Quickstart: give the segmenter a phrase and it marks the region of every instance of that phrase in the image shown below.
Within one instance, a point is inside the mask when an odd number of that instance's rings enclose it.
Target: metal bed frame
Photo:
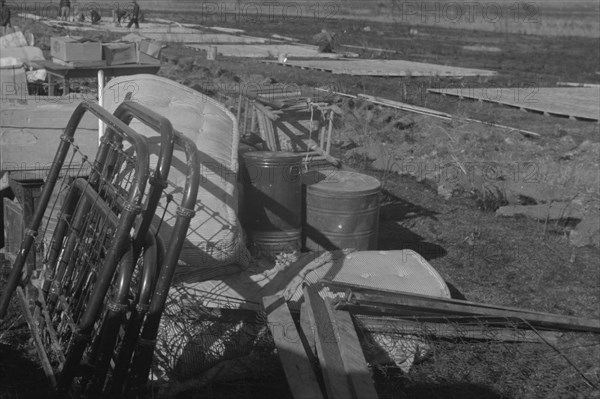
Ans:
[[[6,314],[12,295],[16,291],[20,305],[27,320],[44,369],[52,384],[56,397],[129,397],[141,394],[147,382],[160,321],[179,256],[194,210],[200,178],[200,168],[198,150],[193,142],[175,130],[167,119],[139,104],[126,99],[112,115],[98,105],[82,102],[75,110],[66,127],[29,226],[26,231],[6,286],[0,298],[0,321]],[[187,174],[183,197],[178,209],[173,233],[166,244],[161,241],[152,220],[165,189],[175,146],[183,148],[187,158]],[[74,136],[80,121],[87,111],[102,120],[107,126],[93,163],[80,151]],[[160,134],[160,148],[156,168],[151,170],[145,138],[128,126],[134,118]],[[36,279],[25,269],[28,256],[35,254],[40,247],[44,247],[43,268]],[[81,167],[69,184],[63,173],[66,162],[73,162],[76,154],[81,156]],[[55,223],[50,242],[46,245],[44,240],[51,220]],[[64,202],[58,205],[59,193],[65,191]]]

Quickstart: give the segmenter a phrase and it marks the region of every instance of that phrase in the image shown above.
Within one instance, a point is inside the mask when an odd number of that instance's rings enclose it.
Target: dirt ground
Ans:
[[[290,22],[274,20],[261,23],[218,21],[220,26],[245,29],[247,34],[268,36],[274,33],[297,38],[306,43],[323,26],[340,34],[340,43],[391,49],[398,52],[358,51],[363,58],[392,58],[495,70],[499,75],[484,79],[350,77],[267,64],[251,59],[224,58],[208,62],[205,54],[174,44],[163,50],[168,63],[159,73],[193,88],[220,83],[277,82],[301,85],[309,95],[326,97],[344,109],[344,118],[336,121],[334,153],[348,164],[382,179],[384,191],[380,220],[379,249],[413,249],[423,255],[447,281],[455,295],[469,300],[600,319],[600,253],[595,236],[574,246],[573,232],[583,219],[597,220],[600,207],[600,139],[598,123],[545,116],[487,103],[461,101],[426,93],[428,87],[504,87],[525,88],[554,86],[557,81],[599,83],[600,47],[597,39],[577,37],[550,37],[429,27],[419,27],[417,35],[409,35],[409,25],[341,20],[321,22],[308,19]],[[9,398],[36,397],[46,391],[22,319],[14,314],[13,322],[0,330],[0,396]],[[600,381],[600,337],[581,334],[563,334],[556,346],[568,352],[583,374],[598,385]],[[444,121],[315,91],[313,87],[328,87],[347,94],[362,93],[428,107],[456,115],[455,121]],[[545,204],[559,202],[575,215],[555,218],[501,217],[495,211],[505,205]],[[537,132],[540,138],[528,137],[514,131],[464,121],[467,117]],[[538,392],[516,394],[497,388],[496,396],[473,394],[467,397],[540,397]],[[184,23],[197,23],[197,15],[175,14],[162,17]],[[598,397],[598,391],[593,389],[553,397]],[[409,398],[435,397],[417,389]],[[45,35],[65,33],[44,27],[39,30]],[[477,46],[484,51],[468,51],[462,46]],[[502,49],[498,53],[484,50],[491,46]],[[46,38],[40,38],[42,49],[47,50]]]

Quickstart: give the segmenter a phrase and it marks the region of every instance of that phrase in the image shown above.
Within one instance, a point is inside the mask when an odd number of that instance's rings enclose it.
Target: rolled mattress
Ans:
[[[152,75],[142,74],[115,78],[108,83],[103,92],[105,108],[112,113],[130,92],[131,99],[169,119],[174,129],[193,140],[200,151],[201,169],[201,178],[196,207],[180,257],[179,275],[191,273],[192,280],[201,279],[200,270],[234,263],[244,266],[248,264],[250,257],[245,246],[245,240],[238,216],[238,202],[236,180],[238,169],[238,158],[239,132],[236,118],[223,104],[203,94],[168,79]],[[169,184],[165,191],[175,199],[168,204],[163,197],[155,216],[155,225],[162,219],[160,234],[167,243],[175,223],[177,206],[181,203],[187,167],[185,153],[176,147],[168,178]],[[151,167],[156,165],[160,141],[157,133],[134,118],[130,125],[134,130],[146,136],[151,155]]]

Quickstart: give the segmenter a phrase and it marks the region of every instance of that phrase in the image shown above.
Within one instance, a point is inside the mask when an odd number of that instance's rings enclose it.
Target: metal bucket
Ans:
[[[315,251],[354,248],[358,250],[375,250],[377,246],[379,219],[379,195],[381,184],[376,178],[355,172],[343,171],[337,171],[330,174],[323,180],[317,183],[306,186],[306,210],[303,233],[304,246],[308,249]]]
[[[273,256],[280,252],[287,252],[300,249],[301,237],[302,188],[301,183],[301,156],[293,153],[256,151],[243,153],[242,177],[244,184],[244,217],[242,221],[244,227],[247,231],[250,243],[250,248]]]

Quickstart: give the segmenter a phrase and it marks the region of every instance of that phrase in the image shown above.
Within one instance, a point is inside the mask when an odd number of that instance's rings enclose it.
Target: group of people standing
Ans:
[[[113,10],[113,21],[116,26],[121,26],[121,21],[129,18],[129,22],[126,28],[131,28],[134,24],[136,29],[139,28],[140,12],[140,8],[137,0],[133,0],[130,6],[126,9],[121,8],[117,5]],[[60,0],[59,5],[59,19],[64,21],[68,20],[71,13],[71,0]],[[90,11],[90,19],[93,24],[98,24],[102,18],[98,11],[94,9]],[[79,20],[84,21],[86,17],[82,11],[79,15]],[[1,0],[3,4],[5,0]]]

